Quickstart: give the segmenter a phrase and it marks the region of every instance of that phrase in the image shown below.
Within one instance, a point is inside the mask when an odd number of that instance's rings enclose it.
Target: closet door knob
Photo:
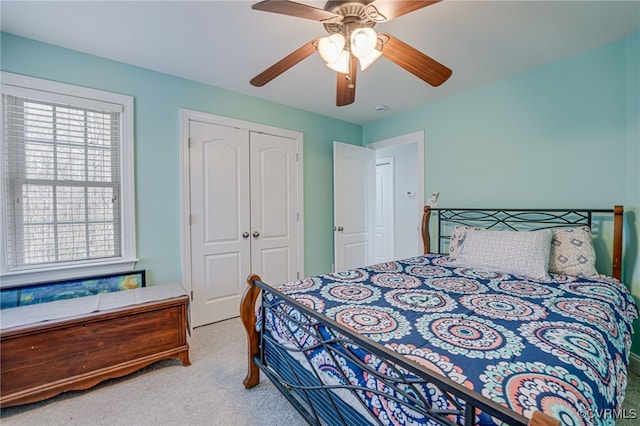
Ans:
[[[245,232],[247,231],[243,232],[242,237],[246,239],[247,238],[250,236],[249,232]]]
[[[254,231],[253,233],[253,237],[256,238],[257,238],[261,235],[260,234],[258,231]]]

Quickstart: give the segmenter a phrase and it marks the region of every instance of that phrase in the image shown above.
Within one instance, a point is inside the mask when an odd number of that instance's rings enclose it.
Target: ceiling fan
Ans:
[[[436,3],[441,0],[386,0],[328,1],[323,9],[304,4],[286,0],[265,0],[252,5],[252,9],[303,18],[321,22],[330,36],[317,38],[307,43],[254,77],[250,82],[253,86],[260,87],[266,84],[309,56],[318,51],[329,67],[337,72],[337,83],[336,106],[344,106],[354,103],[358,63],[363,71],[379,57],[383,56],[433,86],[439,86],[451,76],[452,70],[391,35],[384,32],[377,33],[372,29],[376,24],[387,22],[395,18]]]

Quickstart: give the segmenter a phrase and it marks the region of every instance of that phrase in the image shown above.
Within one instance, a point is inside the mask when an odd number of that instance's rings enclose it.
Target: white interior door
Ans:
[[[335,271],[341,271],[371,264],[374,258],[375,170],[375,152],[371,149],[338,142],[334,142],[334,253]]]
[[[249,139],[249,131],[191,120],[189,124],[190,146],[190,222],[192,299],[191,320],[194,327],[237,316],[241,296],[246,286],[246,278],[250,270],[250,233]]]
[[[377,159],[376,166],[376,188],[375,203],[376,207],[375,224],[375,263],[379,263],[389,261],[395,259],[394,206],[394,167],[393,158]]]
[[[300,219],[299,208],[298,143],[296,139],[220,125],[201,120],[189,119],[189,128],[189,252],[190,287],[192,292],[191,325],[195,327],[238,316],[240,300],[246,287],[246,279],[251,274],[259,274],[264,281],[274,285],[296,279],[299,275],[301,250],[299,250]]]
[[[422,254],[423,245],[420,233],[421,220],[423,212],[425,187],[424,166],[425,155],[424,144],[424,130],[388,139],[366,145],[375,151],[377,159],[392,158],[394,167],[394,195],[393,199],[394,211],[394,259],[402,259]]]
[[[252,132],[250,136],[251,166],[251,245],[252,273],[257,274],[266,282],[273,285],[297,279],[297,214],[296,159],[297,145],[295,140],[273,135]]]

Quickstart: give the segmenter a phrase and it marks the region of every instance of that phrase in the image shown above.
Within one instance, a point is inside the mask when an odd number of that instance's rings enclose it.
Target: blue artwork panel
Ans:
[[[0,305],[2,309],[66,299],[137,288],[145,286],[145,270],[140,270],[128,273],[89,277],[78,279],[9,288],[0,291]]]

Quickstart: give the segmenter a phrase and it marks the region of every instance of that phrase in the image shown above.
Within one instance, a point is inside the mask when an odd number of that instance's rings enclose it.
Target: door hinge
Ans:
[[[193,217],[190,213],[188,221],[189,223],[189,225],[193,225]]]
[[[189,148],[191,148],[192,144],[192,139],[190,136],[187,140],[188,149]]]
[[[190,294],[190,300],[193,301],[193,291],[191,291]]]
[[[296,274],[297,278],[295,279],[299,280],[300,278],[300,274],[298,271]]]
[[[299,161],[299,153],[296,152],[296,162]]]

